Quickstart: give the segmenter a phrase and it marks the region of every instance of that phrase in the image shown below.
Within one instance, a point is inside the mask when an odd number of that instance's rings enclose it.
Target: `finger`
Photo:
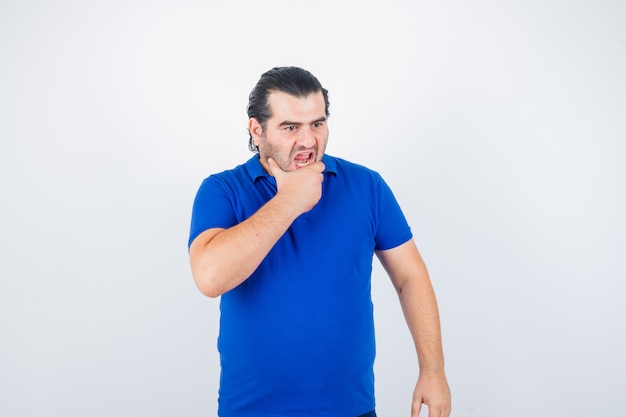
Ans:
[[[319,161],[311,164],[308,166],[320,173],[324,171],[325,169],[325,165],[323,162]]]
[[[429,405],[428,408],[428,417],[440,417],[444,415],[443,410],[441,407],[437,407]]]
[[[414,403],[412,410],[411,417],[419,417],[421,411],[422,403],[420,402],[417,404]]]

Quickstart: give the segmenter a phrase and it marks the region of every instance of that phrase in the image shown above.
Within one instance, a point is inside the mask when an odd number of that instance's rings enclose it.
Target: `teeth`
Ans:
[[[302,159],[303,158],[299,158],[294,160],[295,164],[299,167],[303,167],[309,164],[311,156],[309,153],[306,158]]]

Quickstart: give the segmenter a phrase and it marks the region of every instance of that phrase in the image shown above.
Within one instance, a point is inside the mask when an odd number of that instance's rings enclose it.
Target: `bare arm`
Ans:
[[[415,345],[420,368],[420,373],[413,396],[412,417],[418,417],[422,404],[428,405],[429,411],[429,417],[446,417],[450,415],[451,403],[450,392],[445,375],[439,316],[437,302],[426,266],[413,240],[411,240],[393,249],[382,251],[377,251],[377,255],[388,274],[398,294],[402,309]]]
[[[248,278],[256,269],[275,244],[298,216],[314,207],[321,197],[321,185],[323,178],[324,163],[318,162],[292,172],[284,172],[271,159],[269,163],[272,174],[276,177],[278,193],[248,219],[228,229],[217,228],[206,230],[193,241],[190,247],[190,263],[195,282],[201,292],[210,297],[216,297],[236,287]]]

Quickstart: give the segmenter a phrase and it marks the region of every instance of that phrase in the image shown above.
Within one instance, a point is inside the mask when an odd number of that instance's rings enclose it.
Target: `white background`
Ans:
[[[384,4],[276,1],[56,1],[0,2],[0,415],[5,416],[214,416],[219,367],[216,346],[218,301],[203,297],[195,288],[188,267],[186,243],[192,201],[201,179],[211,174],[247,160],[246,97],[263,71],[278,65],[300,65],[312,71],[331,92],[330,153],[364,164],[382,173],[400,200],[431,273],[440,303],[448,375],[453,394],[453,415],[482,417],[626,415],[626,342],[624,338],[626,255],[626,4],[622,1],[389,1]],[[410,397],[417,374],[415,355],[392,288],[378,263],[373,277],[378,339],[377,382],[378,411],[381,417],[409,416]]]

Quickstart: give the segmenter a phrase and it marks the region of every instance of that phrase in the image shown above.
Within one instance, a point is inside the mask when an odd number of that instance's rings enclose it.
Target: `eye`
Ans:
[[[290,126],[286,126],[285,129],[287,131],[292,132],[296,130],[296,126],[292,125],[288,125]]]
[[[322,126],[323,126],[324,123],[322,122],[315,122],[313,126],[316,128],[318,128]]]

